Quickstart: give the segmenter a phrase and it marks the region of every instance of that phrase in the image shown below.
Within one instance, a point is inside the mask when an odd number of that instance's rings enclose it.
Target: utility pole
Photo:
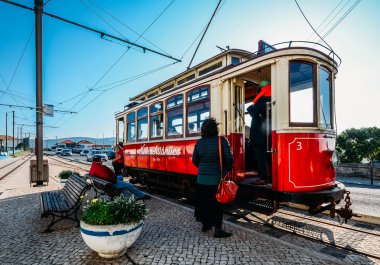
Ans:
[[[15,123],[14,118],[15,118],[14,111],[12,111],[13,115],[13,127],[12,125],[13,129],[13,140],[12,138],[13,146],[12,147],[13,151],[13,155],[14,157],[15,149],[15,143],[14,139],[15,141],[14,128]]]
[[[43,109],[42,86],[42,24],[43,4],[43,0],[34,0],[35,8],[34,7],[35,15],[35,32],[36,54],[36,122],[37,152],[37,181],[36,186],[43,185]]]
[[[103,135],[103,150],[105,148],[104,145],[104,132]]]
[[[8,130],[7,125],[8,117],[7,119],[8,115],[8,111],[6,114],[6,134],[5,143],[7,155],[8,155]]]

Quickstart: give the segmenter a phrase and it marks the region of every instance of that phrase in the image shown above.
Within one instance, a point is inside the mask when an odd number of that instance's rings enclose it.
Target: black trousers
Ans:
[[[257,162],[258,170],[258,176],[259,178],[264,180],[268,180],[268,171],[267,158],[268,156],[266,150],[266,146],[260,145],[261,144],[257,144],[253,146],[255,158]]]
[[[194,216],[205,226],[212,227],[210,226],[220,227],[222,226],[223,218],[223,204],[220,204],[216,199],[217,185],[205,185],[197,184],[196,200],[195,205],[195,211]]]
[[[125,166],[121,163],[113,161],[112,163],[115,173],[116,177],[117,176],[122,174],[122,170],[124,167]]]

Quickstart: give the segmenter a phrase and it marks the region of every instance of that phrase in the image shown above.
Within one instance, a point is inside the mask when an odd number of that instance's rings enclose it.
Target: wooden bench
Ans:
[[[68,219],[75,221],[79,224],[79,220],[77,214],[81,204],[81,197],[91,188],[91,184],[89,183],[83,178],[77,175],[71,175],[68,179],[63,189],[56,191],[49,191],[41,193],[41,209],[42,211],[41,218],[51,215],[54,217],[44,232],[52,232],[51,227],[56,223],[61,220]]]
[[[96,198],[102,195],[107,195],[113,198],[122,194],[127,197],[129,197],[133,195],[132,193],[125,189],[118,189],[114,188],[113,184],[110,182],[99,178],[88,174],[84,175],[92,184],[95,189],[96,194]],[[134,196],[136,200],[143,200],[144,198]]]

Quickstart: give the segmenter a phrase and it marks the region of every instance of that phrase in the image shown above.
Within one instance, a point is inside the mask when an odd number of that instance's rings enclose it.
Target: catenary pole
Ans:
[[[13,155],[14,157],[15,151],[15,143],[14,139],[15,140],[14,134],[15,120],[14,122],[15,118],[14,111],[12,111],[13,115],[13,124],[12,129],[13,127],[13,140],[12,138],[13,146],[12,144]]]
[[[35,30],[36,56],[36,121],[37,151],[37,181],[36,186],[43,185],[43,110],[42,87],[42,24],[43,4],[43,0],[34,0],[35,8],[34,7],[35,14]]]
[[[8,119],[7,116],[8,118],[8,113],[6,113],[6,132],[5,145],[7,154],[8,156],[8,128],[7,123]]]

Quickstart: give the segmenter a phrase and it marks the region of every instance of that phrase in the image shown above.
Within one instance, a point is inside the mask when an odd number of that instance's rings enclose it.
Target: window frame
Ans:
[[[135,137],[137,142],[139,142],[148,141],[150,132],[149,127],[150,120],[149,119],[149,108],[146,106],[142,106],[142,107],[136,110],[136,137]],[[138,131],[140,119],[141,120],[143,119],[147,119],[147,124],[148,124],[147,128],[148,130],[147,134],[147,138],[141,139],[139,139],[139,131]],[[138,112],[146,107],[147,109],[147,114],[141,117],[138,117]]]
[[[329,76],[329,84],[330,102],[330,116],[331,128],[324,128],[322,129],[330,130],[335,129],[335,126],[333,110],[333,96],[332,94],[333,90],[332,86],[333,84],[332,79],[333,81],[333,73],[327,65],[322,64],[318,66],[319,74],[319,81],[320,79],[320,71],[323,69],[327,71],[330,75]],[[319,83],[319,99],[321,94],[320,89],[320,81]],[[320,116],[318,122],[318,128],[321,123],[320,122]],[[319,110],[318,108],[318,116],[319,114],[320,108]]]
[[[184,136],[184,129],[185,117],[183,117],[183,110],[185,106],[185,102],[186,98],[183,93],[179,93],[169,97],[165,100],[165,106],[164,104],[165,110],[165,115],[164,113],[165,119],[164,129],[165,131],[165,139],[179,138],[183,138]],[[169,112],[175,110],[177,110],[178,109],[182,109],[182,120],[183,118],[182,127],[182,134],[176,135],[168,135],[167,129],[168,115],[168,110]],[[173,107],[169,109],[167,109],[167,103],[169,100],[178,96],[182,96],[183,97],[183,101],[182,105]]]
[[[126,143],[136,142],[137,138],[136,136],[137,126],[137,118],[136,120],[137,115],[136,111],[132,111],[130,112],[125,115],[126,119],[126,128],[125,126],[126,134]],[[128,135],[129,137],[129,132],[128,127],[129,123],[131,123],[134,122],[135,124],[135,139],[133,141],[129,140]],[[135,115],[135,119],[132,121],[128,121],[128,115],[132,113],[136,114]]]
[[[289,127],[317,127],[318,125],[318,121],[317,104],[317,70],[318,68],[316,63],[305,60],[289,60],[288,65],[288,94],[289,102],[288,111],[289,123]],[[291,122],[291,90],[290,92],[291,86],[291,79],[290,77],[291,73],[290,68],[291,70],[291,63],[299,63],[311,65],[312,67],[313,81],[312,79],[313,89],[313,121],[312,123],[300,122]]]
[[[186,115],[185,122],[185,126],[186,130],[185,135],[187,137],[192,137],[201,136],[201,132],[193,133],[190,134],[187,129],[188,127],[188,116],[189,106],[195,105],[199,103],[201,103],[210,102],[209,112],[211,112],[211,96],[210,97],[211,86],[209,85],[200,85],[202,86],[198,86],[189,90],[185,93],[186,106],[186,110],[185,115]],[[208,90],[208,98],[204,98],[196,101],[194,102],[188,103],[187,96],[188,98],[188,94],[189,94],[195,90],[201,89],[202,88],[207,88]]]
[[[149,140],[158,140],[163,139],[164,133],[160,136],[152,137],[150,133],[151,131],[151,117],[157,116],[161,114],[163,115],[163,129],[165,132],[165,118],[164,111],[165,105],[164,107],[164,102],[160,100],[153,103],[148,106],[149,124]],[[162,110],[157,112],[153,113],[153,115],[151,115],[150,110],[151,107],[159,103],[162,104]]]

